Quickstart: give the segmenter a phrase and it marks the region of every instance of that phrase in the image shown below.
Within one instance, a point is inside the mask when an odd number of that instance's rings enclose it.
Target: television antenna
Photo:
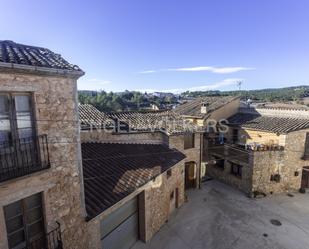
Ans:
[[[240,91],[241,91],[241,87],[243,82],[241,81],[237,81],[236,83],[239,90]]]

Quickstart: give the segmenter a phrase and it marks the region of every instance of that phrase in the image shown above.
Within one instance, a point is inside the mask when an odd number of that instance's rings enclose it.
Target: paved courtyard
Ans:
[[[189,202],[175,212],[172,219],[155,235],[151,241],[146,244],[140,241],[132,248],[137,249],[247,249],[309,249],[309,194],[305,194],[293,193],[293,197],[286,194],[277,195],[260,199],[249,199],[241,192],[215,180],[204,182],[202,190],[189,191]],[[272,224],[270,220],[279,220],[282,225],[278,226]]]

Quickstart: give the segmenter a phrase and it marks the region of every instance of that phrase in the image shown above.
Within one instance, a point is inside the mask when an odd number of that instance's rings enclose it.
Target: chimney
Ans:
[[[208,105],[206,103],[202,103],[201,108],[201,114],[206,114],[208,110],[207,111],[207,107]]]

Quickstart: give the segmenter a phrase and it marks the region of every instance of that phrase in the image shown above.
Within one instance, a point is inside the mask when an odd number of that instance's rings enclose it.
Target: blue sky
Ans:
[[[309,85],[309,0],[200,0],[121,0],[85,1],[1,0],[0,31],[2,40],[11,40],[21,43],[46,47],[60,54],[69,61],[80,66],[87,74],[79,80],[79,89],[103,89],[108,91],[137,90],[157,90],[172,91],[217,89],[222,90],[237,90],[236,81],[243,80],[243,89],[252,89],[298,85]]]

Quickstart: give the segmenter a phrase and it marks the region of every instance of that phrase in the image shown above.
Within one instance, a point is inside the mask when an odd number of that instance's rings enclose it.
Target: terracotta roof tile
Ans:
[[[8,41],[4,40],[5,41],[0,41],[0,63],[6,63],[23,65],[28,66],[34,66],[44,68],[60,69],[64,70],[77,71],[82,72],[82,70],[76,65],[71,64],[61,57],[61,55],[55,53],[50,50],[45,48],[26,45],[16,43],[12,41]]]
[[[114,121],[111,119],[105,114],[101,112],[93,106],[89,104],[85,104],[81,105],[81,104],[78,106],[79,110],[79,117],[82,129],[88,129],[92,126],[93,128],[102,126],[104,125],[109,126],[113,126]]]
[[[125,197],[157,176],[161,174],[185,158],[185,155],[178,151],[167,147],[163,145],[139,144],[121,144],[99,143],[82,143],[83,170],[86,208],[89,219],[93,218]]]
[[[276,133],[286,133],[303,129],[309,128],[309,119],[303,118],[281,117],[252,114],[242,113],[238,113],[228,119],[229,123],[233,125],[238,125],[244,128],[254,129],[257,130],[268,131]]]
[[[186,116],[190,116],[194,117],[203,118],[207,116],[208,114],[225,105],[238,98],[239,97],[231,96],[213,96],[209,97],[202,97],[189,101],[188,102],[178,106],[174,109],[175,112],[181,115]],[[206,115],[201,113],[201,108],[205,103],[207,106],[207,111]]]

